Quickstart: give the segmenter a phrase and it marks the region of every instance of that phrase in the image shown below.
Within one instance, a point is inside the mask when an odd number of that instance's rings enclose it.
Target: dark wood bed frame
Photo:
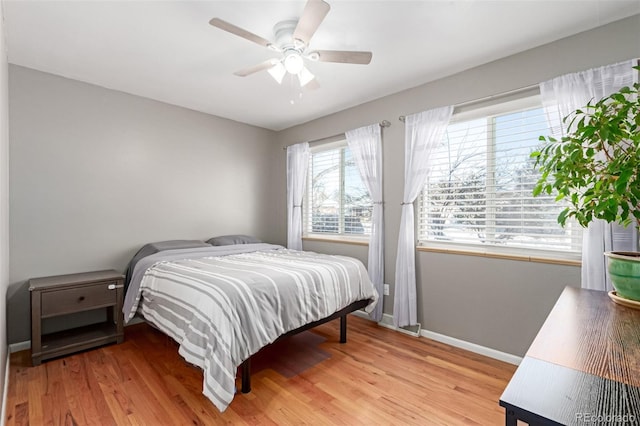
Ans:
[[[370,302],[370,300],[361,300],[353,303],[331,315],[325,318],[305,325],[284,334],[274,341],[274,343],[287,337],[294,335],[335,319],[340,318],[340,343],[346,343],[347,337],[347,314],[366,307]],[[241,393],[249,393],[251,390],[251,380],[250,376],[251,362],[251,356],[240,365],[241,375]]]

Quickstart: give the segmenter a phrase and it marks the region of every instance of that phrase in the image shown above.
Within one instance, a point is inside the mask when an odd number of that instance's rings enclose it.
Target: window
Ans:
[[[342,141],[337,143],[312,149],[310,158],[309,171],[305,201],[305,229],[307,234],[324,234],[358,236],[371,235],[371,226],[372,204],[367,190],[363,183],[346,142]]]
[[[465,113],[455,114],[440,144],[433,153],[430,174],[420,198],[419,239],[421,243],[436,242],[456,243],[494,248],[503,247],[510,249],[534,249],[575,254],[580,253],[582,230],[575,222],[563,228],[557,223],[557,216],[566,204],[556,202],[554,196],[532,197],[532,190],[541,173],[533,168],[535,161],[528,156],[540,146],[539,136],[549,134],[546,119],[538,96],[503,103]]]

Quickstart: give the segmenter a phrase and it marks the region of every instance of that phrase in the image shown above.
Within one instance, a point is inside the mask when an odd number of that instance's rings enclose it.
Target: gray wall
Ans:
[[[111,268],[123,272],[129,259],[143,243],[167,239],[203,239],[227,233],[246,233],[267,239],[270,225],[262,213],[269,200],[269,158],[274,142],[274,132],[21,67],[12,64],[9,68],[10,144],[10,218],[11,234],[10,285],[8,293],[8,335],[10,343],[30,340],[29,299],[25,280],[33,277]]]
[[[640,15],[630,18],[469,70],[437,81],[386,97],[280,132],[277,137],[281,146],[326,137],[386,119],[394,124],[383,130],[384,187],[386,230],[385,281],[393,285],[403,183],[404,127],[396,117],[441,106],[460,103],[532,85],[553,77],[640,56]],[[523,355],[565,285],[580,286],[580,272],[578,267],[439,253],[417,252],[418,310],[419,320],[425,329],[516,355]],[[286,232],[284,156],[279,152],[273,156],[274,170],[278,171],[275,187],[280,188],[275,205],[279,206],[272,219],[283,236]],[[339,250],[366,257],[366,252],[360,245],[346,249],[343,244],[305,242],[304,248],[329,252]],[[384,311],[391,315],[393,306],[392,296],[385,301]]]
[[[6,314],[6,294],[9,283],[9,158],[9,142],[8,67],[4,29],[4,24],[2,4],[0,2],[0,390],[0,400],[4,400],[5,369],[7,353]]]

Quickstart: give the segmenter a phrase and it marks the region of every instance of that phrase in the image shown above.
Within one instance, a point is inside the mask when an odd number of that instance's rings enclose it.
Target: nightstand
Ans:
[[[34,366],[40,364],[42,360],[60,356],[110,343],[121,343],[123,339],[123,317],[122,310],[124,279],[123,275],[114,270],[100,271],[30,279],[28,283],[31,299],[31,336],[32,362]],[[97,309],[107,309],[107,322],[80,327],[42,335],[42,320],[48,318]]]

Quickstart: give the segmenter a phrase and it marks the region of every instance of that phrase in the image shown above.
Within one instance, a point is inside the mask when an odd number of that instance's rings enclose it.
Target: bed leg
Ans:
[[[340,317],[340,343],[346,343],[347,339],[347,315],[345,314]]]
[[[251,389],[251,376],[250,378],[251,371],[250,364],[251,358],[246,359],[241,365],[241,380],[242,384],[241,391],[243,393],[250,393]]]

